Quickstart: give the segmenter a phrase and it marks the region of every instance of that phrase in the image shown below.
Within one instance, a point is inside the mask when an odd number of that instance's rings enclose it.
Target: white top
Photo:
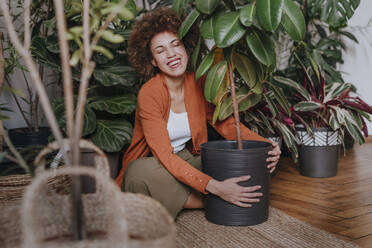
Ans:
[[[185,148],[186,142],[190,140],[191,138],[191,132],[189,126],[188,117],[187,112],[179,113],[174,113],[171,109],[167,125],[167,128],[173,149],[173,153],[176,153],[180,151]]]

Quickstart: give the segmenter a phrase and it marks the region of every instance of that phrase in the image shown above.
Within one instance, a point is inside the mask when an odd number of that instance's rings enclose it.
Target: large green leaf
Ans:
[[[122,96],[117,96],[101,98],[89,104],[92,108],[97,110],[104,111],[108,112],[112,114],[131,114],[136,108],[136,97],[133,95],[124,95]]]
[[[223,13],[217,15],[215,24],[214,28],[214,39],[216,43],[217,47],[225,48],[230,46],[241,39],[244,35],[246,31],[242,25],[239,20],[239,12],[229,12]]]
[[[263,64],[267,66],[275,65],[276,61],[275,45],[273,40],[267,35],[263,32],[258,30],[251,30],[247,33],[246,37],[246,41],[250,49],[256,58]]]
[[[224,60],[213,66],[211,70],[208,72],[204,88],[204,95],[207,101],[212,103],[217,94],[219,88],[220,88],[226,73],[227,69],[228,66],[227,61]]]
[[[179,30],[179,38],[181,39],[185,38],[184,37],[187,33],[191,27],[195,22],[201,13],[196,10],[197,9],[193,9],[185,19],[181,25],[180,29]]]
[[[199,36],[197,44],[193,51],[191,58],[191,62],[192,70],[195,71],[196,71],[197,68],[196,67],[198,62],[201,46],[202,38],[203,37]]]
[[[347,112],[349,111],[346,111],[345,114],[347,115],[345,119],[346,128],[356,142],[358,142],[359,145],[361,145],[365,142],[364,139],[362,129],[358,127],[359,126],[355,123],[356,121],[352,118],[354,117]]]
[[[188,0],[174,0],[172,6],[172,10],[176,12],[179,16],[180,15],[183,13],[184,9],[188,2]]]
[[[203,21],[200,31],[202,36],[206,39],[214,39],[214,30],[216,18],[216,15],[214,15],[209,18]]]
[[[52,69],[56,69],[60,71],[61,67],[59,59],[55,55],[50,53],[47,48],[48,46],[46,42],[46,41],[47,40],[37,36],[32,39],[31,51],[33,57],[36,58],[37,62],[46,66]]]
[[[338,28],[342,27],[346,25],[348,19],[349,19],[353,16],[354,12],[359,5],[360,4],[360,0],[327,0],[322,2],[320,19],[328,24],[333,27]]]
[[[293,1],[294,0],[284,0],[284,10],[281,23],[286,31],[290,36],[293,40],[302,40],[305,34],[305,20],[301,10]]]
[[[241,8],[239,12],[240,16],[240,20],[243,25],[248,27],[252,25],[256,16],[256,14],[255,5],[251,4],[247,4],[249,5],[246,5],[242,8]]]
[[[203,75],[207,72],[212,65],[213,64],[214,56],[213,51],[210,51],[202,60],[199,66],[196,71],[195,78],[197,80]]]
[[[89,134],[93,133],[96,128],[96,116],[95,114],[88,104],[85,107],[83,122],[83,125],[82,136],[85,136]],[[62,99],[57,99],[57,100],[53,102],[52,107],[58,123],[61,128],[66,132],[66,124],[65,107],[64,100]],[[74,100],[75,108],[76,106],[76,98],[77,100],[76,96]]]
[[[237,100],[238,101],[242,101],[239,103],[238,110],[240,111],[244,111],[255,105],[261,100],[262,96],[261,94],[256,94],[248,93],[249,91],[248,87],[243,87],[242,89],[238,91],[236,96]],[[231,115],[232,115],[233,111],[232,97],[230,96],[223,101],[218,119],[222,121]],[[247,98],[247,94],[249,94],[248,96]],[[246,98],[243,100],[241,99]]]
[[[220,4],[221,0],[197,0],[195,1],[196,7],[201,13],[207,14],[211,14],[216,8],[219,4]]]
[[[257,17],[260,25],[266,30],[271,32],[275,30],[278,26],[280,22],[282,14],[283,6],[283,0],[258,0],[257,2],[256,0],[256,5]]]
[[[311,95],[310,94],[303,86],[296,82],[288,78],[277,76],[275,76],[274,79],[279,82],[283,84],[293,88],[299,93],[308,101],[312,100],[311,99]]]
[[[298,139],[291,131],[286,125],[275,119],[273,121],[275,125],[279,130],[286,146],[288,147],[293,154],[292,158],[293,157],[296,162],[298,155],[297,143],[300,143]]]
[[[97,120],[97,129],[92,136],[92,141],[103,150],[107,152],[117,152],[121,150],[125,144],[130,143],[132,134],[132,125],[128,121],[124,120],[117,120],[113,121],[105,120]]]
[[[127,87],[131,87],[137,83],[137,75],[133,68],[128,66],[110,66],[110,67],[98,69],[94,70],[93,75],[96,80],[104,86],[122,85]]]
[[[311,101],[303,101],[298,103],[293,106],[295,111],[312,111],[321,108],[323,105],[319,103]]]
[[[233,63],[235,67],[246,83],[251,89],[254,93],[258,94],[262,93],[263,88],[261,83],[257,81],[256,76],[256,68],[255,66],[248,57],[242,54],[238,53],[233,53],[232,58]]]
[[[274,101],[273,102],[274,95],[272,91],[266,92],[268,93],[263,94],[265,101],[266,102],[273,117],[275,117],[275,118],[279,116],[279,111]]]

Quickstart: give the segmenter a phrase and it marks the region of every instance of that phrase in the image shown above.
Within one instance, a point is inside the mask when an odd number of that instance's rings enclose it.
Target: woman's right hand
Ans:
[[[251,203],[256,203],[260,201],[258,197],[262,197],[262,193],[256,191],[262,188],[258,185],[247,187],[239,186],[238,182],[246,181],[250,179],[250,176],[242,176],[240,177],[236,177],[224,180],[225,181],[218,181],[212,178],[208,183],[206,187],[207,191],[218,196],[226,201],[241,207],[252,207]]]

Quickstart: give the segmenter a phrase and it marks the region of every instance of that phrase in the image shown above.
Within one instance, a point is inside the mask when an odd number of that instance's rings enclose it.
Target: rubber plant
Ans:
[[[195,0],[195,1],[178,0],[173,2],[173,9],[181,14],[188,3],[191,8],[179,31],[179,37],[183,38],[192,25],[200,25],[201,35],[199,45],[206,39],[213,40],[215,47],[203,56],[201,63],[197,67],[197,61],[199,50],[198,45],[191,59],[196,72],[196,80],[206,73],[206,78],[204,92],[206,100],[216,106],[214,114],[213,121],[225,119],[233,113],[236,127],[238,149],[242,148],[239,126],[239,111],[246,110],[261,100],[265,83],[270,85],[271,76],[276,66],[276,58],[274,37],[279,28],[285,30],[293,40],[299,41],[303,39],[305,31],[304,17],[297,3],[292,0],[270,0],[248,1]],[[243,79],[244,85],[236,92],[236,76]],[[275,93],[278,98],[283,98],[282,90],[276,87]]]

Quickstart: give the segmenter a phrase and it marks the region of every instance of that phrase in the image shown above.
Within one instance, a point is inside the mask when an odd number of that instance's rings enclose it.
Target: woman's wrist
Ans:
[[[218,195],[219,189],[219,181],[216,180],[212,178],[213,179],[209,180],[208,185],[207,183],[205,190],[213,194]]]

